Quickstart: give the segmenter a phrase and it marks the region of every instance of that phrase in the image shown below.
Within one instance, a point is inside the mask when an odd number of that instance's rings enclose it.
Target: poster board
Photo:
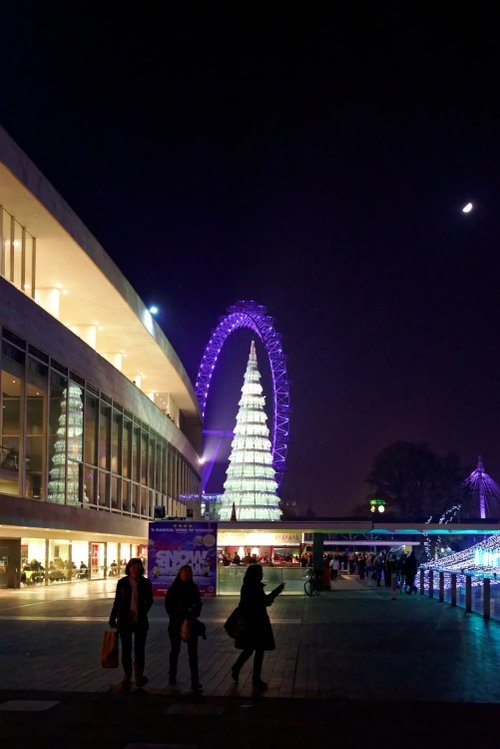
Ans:
[[[180,567],[187,564],[192,567],[194,581],[199,588],[202,597],[211,597],[216,595],[217,562],[217,524],[209,521],[157,520],[149,524],[148,555],[148,576],[153,586],[153,593],[155,597],[163,596],[174,580]]]

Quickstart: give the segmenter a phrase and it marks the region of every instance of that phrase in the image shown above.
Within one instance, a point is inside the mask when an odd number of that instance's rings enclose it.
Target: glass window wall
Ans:
[[[111,433],[111,407],[104,403],[101,402],[99,414],[99,468],[109,470],[110,468],[110,455]]]
[[[86,395],[85,418],[85,462],[93,466],[97,466],[97,437],[98,415],[98,410],[99,402],[97,398],[87,392]]]
[[[26,477],[25,495],[34,499],[45,499],[46,481],[46,429],[45,431],[48,387],[48,367],[29,356],[27,366],[26,399]]]
[[[122,476],[125,478],[131,478],[132,436],[132,422],[125,418],[122,439]]]
[[[24,386],[24,353],[4,341],[2,347],[1,391],[2,398],[0,427],[1,431],[0,454],[0,489],[3,493],[16,495],[20,495],[21,467],[23,458],[22,443],[23,404]]]
[[[49,422],[49,468],[48,501],[64,505],[65,500],[66,482],[67,445],[66,440],[67,433],[66,429],[67,401],[66,397],[68,382],[67,378],[52,369],[50,375]]]
[[[105,508],[151,518],[156,504],[168,506],[168,497],[177,498],[186,483],[197,483],[197,477],[182,455],[163,438],[148,429],[128,413],[124,416],[122,408],[111,404],[88,385],[88,389],[65,375],[63,367],[54,361],[51,367],[33,352],[28,357],[10,334],[2,343],[0,370],[1,405],[0,412],[0,492],[56,503],[75,505],[80,502],[99,508]]]
[[[121,449],[122,443],[123,421],[123,415],[118,412],[113,411],[111,447],[111,471],[116,474],[119,473],[119,467],[121,463]]]

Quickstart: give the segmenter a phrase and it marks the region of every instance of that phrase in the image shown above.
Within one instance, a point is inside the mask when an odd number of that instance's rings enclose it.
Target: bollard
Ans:
[[[470,575],[465,576],[465,589],[466,587],[465,596],[465,613],[471,613],[472,609],[472,579]]]
[[[483,615],[484,619],[489,620],[490,618],[490,603],[491,597],[490,578],[483,578]]]
[[[451,573],[451,605],[452,607],[456,607],[457,594],[457,577],[456,573]]]
[[[397,598],[398,582],[398,578],[395,572],[393,572],[391,579],[391,596],[392,600],[396,600]]]

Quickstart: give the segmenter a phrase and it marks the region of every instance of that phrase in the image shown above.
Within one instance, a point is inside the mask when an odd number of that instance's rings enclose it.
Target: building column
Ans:
[[[74,334],[81,338],[85,343],[95,350],[96,350],[97,336],[97,325],[80,325],[72,325],[71,330]]]
[[[60,310],[61,288],[37,288],[35,292],[35,301],[54,317],[59,320],[60,316]]]

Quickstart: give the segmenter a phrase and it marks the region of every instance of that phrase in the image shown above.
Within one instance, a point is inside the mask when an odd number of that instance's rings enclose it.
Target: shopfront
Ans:
[[[74,539],[23,537],[19,539],[0,539],[0,588],[26,588],[36,586],[51,586],[69,583],[103,579],[110,577],[118,577],[124,574],[127,562],[133,556],[139,556],[147,566],[147,544],[138,543]]]

